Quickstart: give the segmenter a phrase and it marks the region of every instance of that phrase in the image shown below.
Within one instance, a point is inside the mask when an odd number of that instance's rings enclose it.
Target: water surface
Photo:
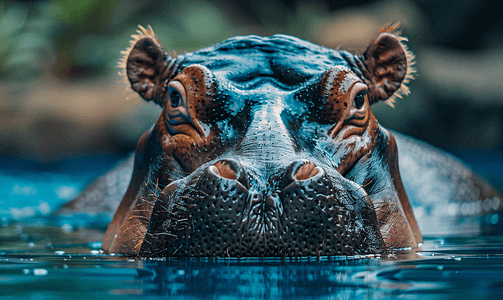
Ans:
[[[2,229],[0,236],[0,299],[119,299],[137,297],[144,299],[259,299],[366,299],[386,298],[415,299],[426,297],[430,299],[497,298],[503,295],[503,237],[468,238],[426,238],[421,251],[400,251],[373,258],[349,257],[327,257],[303,259],[197,259],[141,260],[115,255],[105,255],[99,250],[105,227],[97,224],[94,229],[73,227],[66,220],[46,219],[34,219],[21,222],[13,222]]]

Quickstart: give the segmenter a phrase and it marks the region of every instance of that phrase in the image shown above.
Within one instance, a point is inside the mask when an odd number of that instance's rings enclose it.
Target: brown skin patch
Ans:
[[[355,98],[359,93],[363,93],[369,88],[357,78],[351,75],[349,70],[337,67],[326,72],[321,81],[321,95],[326,97],[325,115],[327,119],[338,120],[329,133],[333,137],[336,148],[335,152],[344,154],[334,154],[342,157],[337,169],[340,174],[344,175],[351,171],[366,156],[381,143],[387,143],[384,152],[384,161],[389,163],[383,165],[386,170],[385,174],[390,174],[388,179],[392,184],[383,188],[394,191],[384,198],[370,197],[376,200],[373,203],[383,236],[386,244],[398,247],[415,247],[418,243],[423,241],[400,179],[397,160],[397,148],[394,139],[390,133],[386,131],[387,140],[382,140],[381,128],[371,110],[367,92],[364,97],[364,101],[359,108],[355,106]],[[379,178],[381,174],[368,174],[367,190],[370,191],[373,186],[385,180]],[[343,85],[352,87],[348,90],[343,89]],[[368,158],[373,161],[379,158]],[[379,164],[376,160],[372,164]],[[349,141],[350,136],[353,141]]]
[[[215,150],[220,148],[217,131],[212,129],[206,137],[198,120],[204,120],[210,118],[207,110],[195,108],[205,106],[211,110],[212,102],[210,95],[215,89],[213,78],[206,78],[209,73],[207,69],[196,65],[187,68],[172,80],[183,84],[187,92],[184,107],[188,108],[190,120],[186,120],[183,124],[169,125],[170,112],[174,108],[169,102],[169,95],[165,94],[163,112],[151,131],[144,134],[138,143],[135,164],[132,181],[106,233],[102,248],[108,252],[127,253],[137,253],[139,237],[145,234],[149,221],[153,205],[149,200],[156,194],[151,191],[159,188],[158,192],[165,186],[172,182],[173,172],[184,173],[191,173],[203,164],[215,158]],[[168,170],[172,167],[162,167],[164,161],[173,161],[181,170]],[[153,169],[151,165],[161,165],[161,168]],[[176,130],[177,134],[171,135],[170,131]],[[144,184],[150,182],[149,188]],[[158,147],[157,151],[152,150]]]
[[[376,133],[380,132],[379,136],[376,135],[375,142],[375,146],[381,148],[380,156],[371,155],[367,159],[363,159],[360,164],[367,162],[370,167],[369,173],[367,177],[369,181],[365,189],[371,196],[381,230],[382,235],[387,247],[395,248],[408,247],[417,247],[418,243],[422,243],[422,238],[407,197],[401,181],[399,175],[397,160],[397,149],[395,141],[391,133],[379,126],[371,130]],[[374,119],[373,123],[378,124],[373,115],[369,118]]]
[[[393,185],[396,191],[397,196],[400,201],[401,208],[406,217],[407,222],[402,221],[402,224],[398,224],[392,232],[387,242],[391,245],[398,245],[402,244],[411,245],[416,245],[423,242],[422,237],[411,207],[404,189],[399,172],[397,148],[395,139],[391,133],[388,132],[390,139],[388,158],[388,171],[393,179]],[[391,215],[391,212],[386,212],[382,213],[378,212],[382,215]],[[412,233],[413,237],[407,237],[409,229]],[[387,209],[389,207],[383,207],[379,210]],[[382,222],[385,222],[389,220],[383,219]],[[407,239],[411,239],[407,244]]]
[[[335,153],[342,157],[337,169],[338,172],[344,175],[352,168],[354,164],[374,146],[370,141],[376,136],[369,136],[365,138],[369,142],[358,143],[366,146],[362,147],[356,145],[363,134],[367,129],[368,124],[378,125],[375,119],[369,120],[370,111],[368,101],[366,95],[364,104],[360,109],[355,110],[353,103],[355,96],[360,92],[365,92],[367,88],[350,70],[346,68],[335,67],[325,73],[320,83],[321,86],[320,91],[321,96],[326,98],[325,111],[324,119],[334,124],[327,134],[334,139],[334,144],[336,148]],[[347,139],[351,136],[355,136],[355,141],[347,143]],[[373,128],[369,128],[371,133]]]

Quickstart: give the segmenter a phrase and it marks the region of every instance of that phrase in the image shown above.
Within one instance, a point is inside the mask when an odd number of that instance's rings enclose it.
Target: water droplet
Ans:
[[[495,225],[498,223],[499,219],[499,215],[498,214],[494,214],[490,217],[492,218],[490,219],[492,224]]]
[[[34,275],[37,276],[46,276],[48,273],[49,272],[45,269],[34,269],[33,272]]]
[[[492,207],[495,211],[499,208],[500,204],[500,199],[498,197],[494,197],[492,200]]]
[[[73,226],[70,224],[63,224],[61,227],[62,231],[65,233],[69,233],[73,231]]]

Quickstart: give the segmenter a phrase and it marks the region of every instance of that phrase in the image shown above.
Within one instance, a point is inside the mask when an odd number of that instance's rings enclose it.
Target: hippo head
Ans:
[[[395,34],[396,26],[385,26],[361,55],[327,49],[287,35],[234,37],[214,46],[175,57],[169,56],[151,29],[141,28],[125,55],[123,66],[132,88],[148,101],[153,101],[163,107],[159,120],[141,137],[136,150],[134,171],[130,185],[107,231],[103,244],[105,251],[139,256],[236,257],[291,257],[378,254],[390,248],[417,247],[421,237],[401,182],[397,161],[397,150],[394,137],[377,123],[370,106],[378,101],[388,101],[406,90],[405,83],[411,76],[411,55],[402,43],[404,39]]]

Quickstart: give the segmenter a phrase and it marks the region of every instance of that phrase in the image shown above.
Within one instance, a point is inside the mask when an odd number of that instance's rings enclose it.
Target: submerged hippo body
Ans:
[[[108,252],[145,256],[218,256],[223,257],[272,256],[276,257],[375,254],[391,248],[417,247],[422,238],[403,185],[398,167],[397,143],[404,143],[405,154],[418,152],[417,157],[425,156],[421,147],[436,151],[398,134],[399,139],[378,124],[369,106],[377,102],[389,100],[401,93],[406,93],[405,83],[411,78],[411,56],[392,26],[383,28],[361,56],[325,48],[286,35],[234,37],[214,46],[173,58],[168,56],[152,31],[143,29],[134,38],[124,60],[124,66],[132,88],[148,101],[153,101],[162,107],[161,115],[152,128],[141,137],[136,150],[132,178],[105,235],[102,248]],[[470,180],[477,191],[474,200],[495,199],[500,195],[469,172],[456,176],[455,181]],[[421,202],[421,192],[408,182],[415,202]],[[75,208],[90,201],[84,196],[68,207]],[[128,169],[128,162],[106,177],[112,177]],[[413,154],[409,168],[416,172]],[[490,205],[488,214],[499,208]],[[468,201],[459,197],[449,201]]]

